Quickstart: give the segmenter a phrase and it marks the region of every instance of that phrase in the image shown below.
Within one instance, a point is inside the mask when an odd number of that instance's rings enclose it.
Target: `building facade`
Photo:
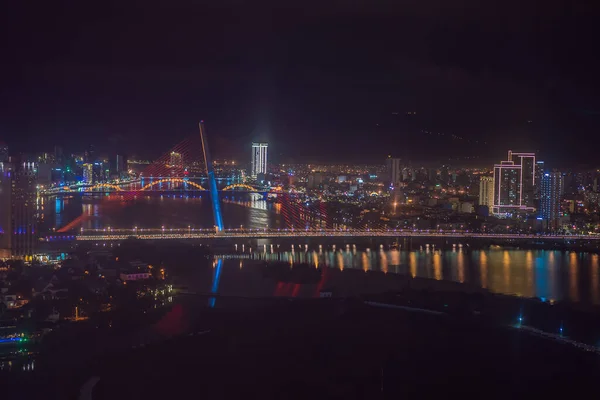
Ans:
[[[563,174],[559,172],[543,173],[540,190],[540,217],[544,222],[547,229],[554,230],[559,227],[560,212],[562,195],[564,188],[564,183]]]
[[[123,178],[127,176],[128,172],[127,162],[127,158],[123,155],[121,155],[117,154],[115,158],[115,167],[114,165],[116,175],[120,178]]]
[[[400,158],[392,158],[390,155],[386,160],[386,170],[388,182],[387,183],[393,186],[397,186],[398,183],[402,182],[402,163]]]
[[[11,250],[12,228],[11,224],[12,204],[11,198],[12,192],[12,167],[10,163],[6,162],[0,162],[0,258],[9,258],[11,255]]]
[[[27,259],[33,256],[35,248],[37,231],[36,227],[37,197],[37,168],[34,162],[23,162],[21,163],[14,163],[12,174],[11,191],[11,228],[12,232],[11,245],[11,255]]]
[[[536,176],[536,158],[535,153],[525,153],[513,152],[509,150],[508,155],[508,160],[513,161],[515,165],[519,165],[521,167],[520,178],[521,182],[520,184],[521,188],[520,197],[521,205],[526,207],[535,208],[535,198]]]
[[[491,214],[492,209],[494,202],[494,177],[485,176],[480,178],[479,199],[479,205],[487,206]]]
[[[87,184],[93,184],[94,180],[93,178],[94,176],[94,167],[93,163],[83,163],[82,168],[83,182]]]
[[[539,201],[540,197],[541,182],[544,174],[545,168],[545,162],[543,161],[538,161],[540,160],[536,161],[535,178],[536,181],[535,190],[536,199]]]
[[[519,153],[508,151],[508,161],[503,161],[499,164],[494,165],[494,197],[492,210],[493,214],[502,217],[509,217],[516,213],[531,212],[535,211],[535,191],[536,185],[535,174],[536,170],[535,153]]]
[[[493,212],[495,215],[506,216],[510,213],[520,208],[520,192],[521,188],[520,181],[520,166],[516,166],[512,161],[502,161],[501,164],[494,165],[494,193]]]
[[[268,143],[260,142],[252,142],[252,154],[251,173],[251,177],[255,179],[260,173],[267,174],[267,157]]]

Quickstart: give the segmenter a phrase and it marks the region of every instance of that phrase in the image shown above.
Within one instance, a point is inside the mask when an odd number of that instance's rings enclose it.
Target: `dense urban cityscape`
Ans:
[[[237,254],[241,268],[244,258],[282,260],[279,250],[286,238],[314,238],[335,253],[335,240],[341,240],[340,252],[371,236],[367,246],[381,246],[380,259],[362,263],[365,271],[378,265],[383,270],[404,265],[400,253],[393,255],[394,249],[419,247],[428,256],[431,242],[434,255],[451,245],[452,251],[468,252],[463,243],[474,249],[494,245],[565,249],[581,247],[584,242],[597,251],[600,235],[598,184],[600,170],[558,171],[545,164],[536,153],[508,151],[507,159],[490,166],[423,165],[389,155],[379,164],[274,164],[269,161],[269,144],[261,141],[248,144],[248,159],[240,160],[215,159],[209,171],[207,145],[188,140],[171,148],[155,161],[140,160],[121,154],[96,154],[92,147],[79,153],[65,154],[59,145],[50,153],[14,155],[2,144],[0,203],[2,207],[2,305],[5,316],[47,321],[80,321],[111,309],[132,295],[145,307],[169,304],[177,291],[176,278],[168,276],[174,266],[171,255],[158,255],[145,246],[130,241],[140,239],[190,241],[208,245],[192,250],[201,254]],[[173,214],[158,227],[146,213],[131,226],[102,214],[133,209],[143,204],[165,207],[165,201],[200,200],[205,196],[214,204],[259,210],[274,216],[248,226],[233,224],[227,210],[220,230],[216,216],[205,225],[191,225],[189,216]],[[311,257],[302,255],[315,243],[300,244],[296,255],[291,244],[290,262],[307,262]],[[518,290],[531,297],[540,294],[527,287],[514,286],[500,291]],[[320,243],[311,263],[327,262]],[[220,208],[208,212],[197,204],[184,212],[218,214]],[[459,263],[458,282],[465,282],[464,266]],[[218,280],[215,274],[210,292],[218,292]],[[214,174],[216,192],[204,188],[211,186],[210,174]],[[597,281],[592,302],[599,304]],[[441,279],[442,271],[434,270],[434,279]],[[205,242],[212,237],[226,242]],[[105,206],[117,202],[116,211]],[[19,339],[23,336],[9,336],[6,340]],[[549,293],[552,302],[559,293]],[[372,244],[373,237],[384,241]],[[393,259],[387,261],[388,248]],[[346,261],[339,261],[341,271]],[[66,211],[74,205],[74,213]]]
[[[214,160],[217,179],[240,185],[232,190],[268,192],[268,199],[277,203],[277,194],[292,194],[295,201],[306,206],[308,213],[317,214],[324,210],[328,218],[313,219],[307,227],[366,229],[405,229],[499,233],[594,235],[600,231],[598,216],[600,197],[598,189],[600,169],[558,171],[547,165],[534,153],[508,151],[507,159],[490,166],[466,167],[455,165],[423,165],[389,155],[380,165],[268,164],[268,143],[251,143],[252,155],[245,160]],[[187,184],[207,179],[201,162],[186,158],[181,152],[170,151],[154,162],[129,158],[123,154],[96,154],[92,148],[78,153],[64,154],[60,146],[56,146],[51,153],[10,155],[8,147],[3,144],[0,153],[0,205],[3,211],[0,229],[0,250],[2,257],[31,261],[52,256],[40,241],[52,231],[63,231],[64,226],[43,227],[39,219],[48,199],[68,193],[97,193],[113,192],[120,187],[132,191],[165,189],[187,191],[200,189]],[[70,231],[77,232],[84,227],[72,225]],[[318,211],[310,204],[317,204],[321,207]],[[281,228],[266,225],[259,228]],[[155,184],[165,177],[170,180]]]
[[[207,398],[313,399],[496,398],[580,398],[596,392],[600,375],[600,164],[597,159],[600,124],[600,63],[595,51],[600,9],[590,3],[553,0],[545,3],[417,2],[330,1],[308,2],[187,1],[145,2],[62,3],[9,2],[4,8],[0,135],[0,399],[97,400]]]

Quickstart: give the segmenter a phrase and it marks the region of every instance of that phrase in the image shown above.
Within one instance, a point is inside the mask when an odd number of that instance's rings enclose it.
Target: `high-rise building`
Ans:
[[[125,156],[123,155],[116,155],[115,164],[115,171],[117,175],[121,178],[125,176],[127,173],[128,168],[127,167],[127,160]]]
[[[0,162],[8,162],[9,159],[8,146],[4,143],[0,141]]]
[[[54,158],[55,162],[61,164],[64,162],[63,151],[62,147],[54,145]]]
[[[260,173],[267,174],[267,157],[268,143],[260,142],[252,142],[252,155],[251,174],[252,178],[256,178]]]
[[[491,213],[494,202],[494,177],[484,176],[480,178],[479,199],[479,205],[483,205],[488,207]]]
[[[127,176],[128,172],[128,168],[127,159],[125,155],[119,154],[113,154],[108,161],[108,165],[104,165],[109,168],[109,176],[114,179],[117,178],[121,179]]]
[[[521,166],[520,177],[520,197],[521,205],[524,206],[534,208],[535,206],[536,167],[536,158],[535,153],[525,153],[513,152],[509,149],[508,156],[508,160],[513,161],[515,165]]]
[[[14,164],[12,173],[11,192],[11,229],[12,233],[11,242],[11,250],[12,256],[22,257],[26,259],[30,259],[34,253],[34,249],[36,241],[36,198],[37,196],[36,183],[37,168],[34,162],[19,162]]]
[[[43,186],[51,185],[52,181],[52,166],[54,165],[47,162],[41,162],[37,164],[37,183]]]
[[[509,216],[516,212],[529,212],[534,211],[535,193],[535,153],[515,153],[508,151],[508,160],[494,166],[494,200],[492,210],[493,214],[503,217]]]
[[[97,161],[93,163],[93,180],[92,178],[93,183],[106,182],[109,178],[110,172],[109,167],[109,163],[102,161]]]
[[[494,196],[493,213],[498,215],[505,216],[511,212],[519,209],[521,204],[520,203],[520,166],[516,166],[512,161],[502,161],[501,164],[496,164],[494,167],[494,176],[493,180],[495,185]]]
[[[411,172],[409,168],[403,168],[402,171],[402,181],[408,181],[410,176]]]
[[[173,168],[183,169],[183,156],[181,153],[175,152],[171,152],[170,155],[170,166]]]
[[[535,196],[539,201],[540,196],[541,182],[545,169],[545,165],[544,161],[536,161],[535,174]]]
[[[93,177],[94,165],[91,163],[85,163],[82,165],[83,173],[83,182],[87,184],[93,184]]]
[[[563,191],[564,182],[563,175],[559,172],[551,172],[549,173],[544,173],[541,183],[540,196],[540,217],[547,225],[548,229],[554,230],[558,228],[559,224],[561,199]]]
[[[400,182],[402,182],[402,163],[400,158],[392,158],[390,155],[386,160],[386,169],[388,182],[386,183],[396,186]]]
[[[6,162],[0,162],[0,258],[7,258],[11,256],[11,250],[12,228],[11,224],[12,206],[11,198],[12,190],[12,167],[10,163]]]
[[[563,190],[563,194],[575,195],[577,192],[577,188],[576,173],[572,171],[568,171],[563,174],[563,179],[564,183]]]

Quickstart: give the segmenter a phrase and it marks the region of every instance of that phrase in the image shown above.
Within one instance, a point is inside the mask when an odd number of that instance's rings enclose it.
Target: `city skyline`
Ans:
[[[0,83],[0,330],[0,376],[3,398],[182,398],[196,392],[208,398],[266,398],[432,398],[453,393],[479,398],[484,386],[493,397],[548,397],[596,391],[600,304],[600,60],[595,51],[600,33],[600,3],[579,0],[397,1],[352,0],[286,1],[211,0],[55,2],[10,1],[2,5]]]
[[[504,149],[493,152],[498,155],[486,157],[452,157],[452,155],[420,159],[413,157],[397,157],[398,152],[384,154],[374,157],[368,157],[352,161],[344,158],[338,159],[330,157],[319,157],[309,156],[305,157],[277,155],[272,160],[272,151],[269,152],[269,161],[278,164],[350,164],[354,165],[367,164],[378,164],[385,165],[394,160],[398,166],[405,163],[430,167],[444,165],[451,165],[457,167],[467,167],[484,168],[497,161],[501,154],[506,154]],[[7,145],[0,142],[0,152],[3,157],[13,156],[24,157],[31,160],[36,157],[47,157],[56,158],[68,155],[85,159],[89,157],[97,159],[102,158],[106,159],[110,158],[111,165],[123,168],[124,160],[152,160],[157,159],[164,153],[161,149],[149,153],[144,151],[144,146],[140,146],[139,151],[127,151],[117,148],[109,148],[101,149],[94,145],[86,145],[79,147],[66,147],[56,144],[43,148],[38,151],[25,151],[15,150]],[[252,168],[252,156],[238,144],[230,144],[235,147],[234,153],[238,156],[232,156],[231,146],[226,154],[216,156],[220,160],[230,160]],[[548,164],[555,168],[567,170],[592,169],[600,167],[600,162],[575,162],[553,161]],[[529,149],[518,151],[509,150],[516,155],[526,154]],[[537,169],[533,179],[539,179],[537,173]],[[543,158],[552,160],[552,157],[541,156]],[[182,143],[194,136],[190,135]],[[141,156],[143,154],[151,154],[147,157]],[[543,170],[544,161],[540,161]],[[251,144],[260,143],[252,140]],[[536,153],[537,157],[540,158],[540,153]],[[89,149],[93,149],[90,153]]]

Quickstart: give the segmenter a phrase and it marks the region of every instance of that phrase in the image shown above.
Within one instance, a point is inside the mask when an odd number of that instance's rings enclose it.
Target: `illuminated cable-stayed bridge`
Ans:
[[[215,225],[209,229],[186,228],[180,229],[163,228],[153,229],[117,229],[105,228],[101,230],[82,229],[83,222],[92,219],[93,215],[84,213],[52,233],[41,239],[45,241],[119,241],[131,238],[143,240],[202,240],[246,238],[251,239],[290,238],[296,237],[311,238],[367,238],[376,237],[385,238],[420,237],[426,238],[514,240],[561,241],[599,241],[600,236],[584,235],[543,236],[520,234],[498,234],[457,231],[421,231],[406,229],[388,229],[384,220],[351,220],[352,216],[345,215],[325,201],[314,200],[307,201],[296,193],[285,192],[216,177],[210,159],[204,126],[201,122],[199,126],[201,150],[187,139],[162,156],[153,164],[143,171],[142,178],[135,181],[125,181],[92,185],[78,185],[48,189],[47,194],[68,193],[110,193],[116,196],[101,196],[108,201],[113,197],[119,200],[118,204],[152,192],[204,192],[209,194]],[[288,229],[224,229],[221,211],[222,192],[277,193],[277,199],[271,210],[280,216],[278,223]],[[202,177],[185,177],[186,169],[174,165],[193,165],[197,174],[206,174]],[[204,165],[204,171],[200,171],[200,165]],[[345,229],[351,225],[356,229]]]
[[[223,217],[221,211],[221,192],[242,193],[259,193],[265,198],[277,198],[277,204],[273,207],[275,212],[281,215],[283,225],[290,228],[298,228],[308,226],[315,226],[331,228],[335,225],[323,202],[306,202],[292,188],[284,191],[277,187],[273,188],[216,176],[208,147],[206,131],[202,122],[199,123],[199,134],[184,140],[165,153],[141,172],[139,179],[98,183],[93,185],[80,184],[49,188],[39,191],[41,195],[53,196],[81,194],[86,195],[99,195],[99,207],[106,205],[112,200],[123,202],[135,201],[141,196],[149,197],[152,193],[181,196],[203,197],[206,192],[211,203],[215,225],[219,230],[223,230]],[[94,217],[84,212],[66,225],[56,229],[61,233],[70,233],[75,231],[86,221]]]

